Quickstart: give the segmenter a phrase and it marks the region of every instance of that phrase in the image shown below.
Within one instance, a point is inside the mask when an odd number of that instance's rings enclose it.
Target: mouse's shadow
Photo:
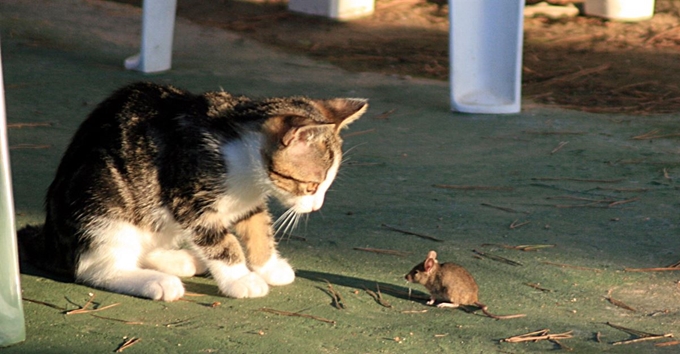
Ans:
[[[365,290],[370,291],[377,296],[387,295],[409,301],[415,301],[421,303],[428,301],[430,297],[427,293],[417,290],[412,290],[407,287],[355,277],[309,270],[297,269],[295,272],[297,277],[320,283],[318,287],[323,290],[327,282],[333,285],[353,288],[359,290]],[[214,296],[221,296],[218,289],[215,284],[209,284],[190,281],[192,278],[182,279],[187,291]]]

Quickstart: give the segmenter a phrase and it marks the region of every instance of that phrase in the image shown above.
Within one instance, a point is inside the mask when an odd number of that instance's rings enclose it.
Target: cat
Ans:
[[[118,293],[164,301],[176,301],[184,295],[185,290],[180,278],[209,272],[225,297],[248,298],[266,296],[270,287],[294,282],[295,271],[276,249],[275,232],[267,204],[268,197],[274,197],[289,210],[282,215],[283,223],[295,223],[299,215],[316,211],[323,205],[324,197],[335,177],[342,159],[340,130],[363,115],[369,105],[365,99],[311,99],[304,97],[273,98],[257,100],[218,91],[196,95],[174,87],[140,81],[121,88],[97,106],[77,130],[61,161],[45,200],[46,218],[42,228],[28,228],[24,231],[34,237],[21,236],[22,251],[40,268],[68,275],[76,282]]]

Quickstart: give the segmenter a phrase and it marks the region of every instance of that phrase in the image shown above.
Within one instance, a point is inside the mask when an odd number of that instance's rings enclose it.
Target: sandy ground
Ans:
[[[144,75],[122,69],[123,59],[135,53],[139,38],[139,8],[95,0],[32,1],[6,0],[0,3],[0,26],[18,226],[42,222],[44,193],[68,141],[82,119],[115,88],[140,79],[172,84],[195,91],[220,89],[256,96],[296,95],[368,97],[372,108],[344,135],[350,153],[321,213],[312,214],[290,239],[280,242],[280,251],[296,268],[298,279],[290,286],[274,288],[265,299],[236,300],[220,297],[212,279],[197,277],[183,280],[190,291],[201,295],[173,303],[153,302],[68,283],[26,267],[21,277],[27,324],[27,342],[2,351],[9,353],[77,353],[112,352],[128,339],[141,338],[125,352],[223,352],[435,353],[532,353],[560,349],[556,342],[508,343],[501,339],[543,329],[573,336],[559,342],[579,353],[673,353],[679,346],[655,347],[667,339],[614,346],[615,342],[637,337],[609,326],[606,322],[654,334],[677,334],[680,329],[678,272],[631,272],[625,268],[665,267],[679,261],[677,178],[680,174],[677,139],[680,128],[674,115],[597,114],[540,106],[526,100],[519,115],[462,115],[449,112],[448,85],[443,81],[397,77],[380,73],[352,73],[322,61],[274,50],[239,34],[178,19],[173,70],[159,75]],[[524,313],[526,318],[499,321],[458,310],[432,308],[424,305],[422,287],[412,286],[411,297],[402,276],[431,249],[436,249],[442,261],[454,261],[465,266],[479,282],[481,299],[495,314]],[[87,303],[95,293],[93,308],[120,304],[94,314],[64,314]],[[383,224],[438,238],[440,242],[388,230]],[[345,310],[334,307],[327,284],[342,295]],[[371,248],[403,252],[402,257],[355,250]],[[531,252],[503,246],[555,245]],[[366,290],[380,293],[392,307],[381,306]],[[496,261],[479,253],[507,258],[519,264]]]

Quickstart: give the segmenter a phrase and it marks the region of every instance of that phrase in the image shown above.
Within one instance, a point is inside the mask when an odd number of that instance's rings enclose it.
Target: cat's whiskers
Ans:
[[[289,231],[294,230],[297,226],[300,214],[296,212],[294,208],[290,208],[283,213],[274,223],[275,231],[275,235],[280,234],[282,239],[288,234],[289,239],[290,237]]]

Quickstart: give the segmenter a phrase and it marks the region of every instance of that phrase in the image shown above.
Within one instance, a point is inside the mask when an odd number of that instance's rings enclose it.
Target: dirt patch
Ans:
[[[670,113],[680,109],[680,59],[680,1],[657,0],[655,16],[649,21],[626,23],[584,16],[554,20],[541,17],[525,19],[523,95],[539,103],[592,112],[621,112],[637,114]],[[236,31],[249,38],[290,52],[302,54],[331,63],[351,71],[370,71],[403,76],[421,77],[448,80],[448,9],[433,0],[376,0],[376,10],[373,16],[348,22],[341,22],[287,12],[287,1],[261,0],[183,0],[178,3],[178,15],[200,24]],[[141,0],[117,0],[140,6]],[[553,2],[574,3],[579,6],[581,1],[554,0]]]
[[[634,114],[675,113],[680,107],[680,61],[677,56],[680,45],[680,3],[658,0],[654,18],[647,21],[625,23],[584,16],[555,20],[539,17],[525,19],[523,95],[539,103],[592,112],[622,112]],[[351,71],[369,71],[395,75],[431,78],[441,80],[448,80],[448,9],[432,0],[377,0],[375,15],[350,22],[340,22],[287,12],[286,1],[183,0],[178,3],[178,15],[200,24],[223,28],[238,32],[244,36],[289,52],[298,53],[329,62]],[[139,0],[119,0],[138,5]],[[580,6],[580,1],[553,1],[565,3],[572,2]]]

